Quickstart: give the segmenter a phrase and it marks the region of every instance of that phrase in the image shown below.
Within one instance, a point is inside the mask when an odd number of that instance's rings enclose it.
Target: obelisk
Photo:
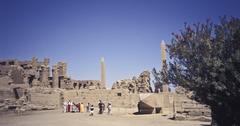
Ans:
[[[102,56],[101,61],[101,84],[102,84],[101,88],[106,88],[106,68],[104,59]]]
[[[160,45],[161,51],[161,55],[162,65],[165,60],[166,62],[166,46],[164,40],[162,40]]]
[[[166,45],[164,41],[165,40],[162,40],[160,46],[161,50],[161,54],[162,66],[162,71],[164,68],[164,63],[166,66]],[[163,82],[162,86],[163,92],[169,92],[168,88],[168,84],[165,82]]]

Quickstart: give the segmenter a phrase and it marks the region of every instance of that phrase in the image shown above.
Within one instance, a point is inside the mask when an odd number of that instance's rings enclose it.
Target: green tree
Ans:
[[[158,72],[157,71],[155,68],[153,68],[152,73],[155,79],[154,83],[153,81],[155,88],[155,92],[158,92],[158,87],[162,93],[163,89],[163,84],[167,84],[167,85],[169,84],[168,73],[168,69],[167,64],[165,59],[162,63],[162,70]]]
[[[159,72],[154,68],[153,67],[152,74],[154,76],[153,85],[154,83],[155,93],[156,93],[160,92],[158,90],[162,91],[163,89],[162,88],[162,84],[161,79],[160,72]]]
[[[199,24],[189,25],[185,24],[184,29],[180,31],[180,34],[173,34],[172,42],[168,46],[170,58],[172,62],[168,64],[170,65],[169,76],[170,82],[173,84],[182,86],[188,90],[193,92],[193,98],[197,101],[206,104],[210,106],[212,111],[212,124],[219,126],[236,126],[240,125],[240,19],[232,17],[222,17],[219,24],[214,24],[208,20],[204,24],[197,23]]]

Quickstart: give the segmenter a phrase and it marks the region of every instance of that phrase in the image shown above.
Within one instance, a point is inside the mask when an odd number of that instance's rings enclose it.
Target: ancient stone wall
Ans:
[[[91,89],[89,90],[98,89],[103,89],[106,87],[103,87],[100,80],[75,80],[73,81],[72,82],[73,88],[76,89],[82,90],[83,89]]]
[[[43,108],[45,107],[46,109],[50,107],[50,108],[54,109],[58,109],[62,107],[61,95],[61,91],[60,90],[56,90],[48,88],[34,88],[36,89],[32,89],[30,90],[31,98],[31,104],[34,104],[32,105],[37,106]]]
[[[67,76],[67,63],[60,62],[52,67],[52,78],[50,75],[49,59],[46,59],[42,62],[35,58],[29,61],[24,61],[10,60],[0,61],[0,103],[7,101],[11,101],[12,107],[17,106],[14,104],[23,98],[27,104],[31,104],[33,108],[39,108],[36,110],[47,109],[54,109],[61,108],[64,100],[65,101],[71,100],[77,103],[81,102],[85,104],[90,103],[97,107],[99,100],[101,100],[106,104],[111,101],[113,107],[128,108],[136,108],[139,102],[141,104],[141,108],[151,113],[160,108],[162,113],[170,114],[175,112],[186,116],[203,115],[209,115],[210,112],[208,106],[197,103],[196,101],[190,100],[181,88],[176,89],[177,93],[162,92],[160,93],[151,93],[152,91],[150,84],[150,73],[147,71],[142,72],[138,77],[134,77],[131,79],[120,80],[113,84],[112,90],[106,90],[104,84],[99,80],[74,80],[68,77]],[[2,105],[3,107],[8,104],[0,105],[0,109]]]
[[[10,76],[13,84],[27,84],[31,87],[36,86],[47,86],[49,85],[48,78],[50,74],[49,68],[48,63],[49,65],[49,59],[44,59],[44,61],[43,62],[39,61],[38,60],[37,58],[33,57],[32,60],[26,61],[10,60],[0,61],[0,76]]]
[[[127,108],[136,107],[139,100],[139,95],[137,94],[131,94],[126,90],[108,90],[104,89],[94,90],[90,90],[84,89],[86,90],[72,90],[64,91],[64,100],[66,101],[71,100],[75,102],[76,103],[84,103],[85,105],[88,103],[92,104],[95,106],[97,106],[99,102],[99,100],[101,100],[106,104],[109,102],[111,102],[113,107],[123,107]]]
[[[151,93],[152,91],[151,85],[150,82],[151,78],[150,80],[150,73],[149,71],[145,71],[141,73],[138,78],[134,77],[131,79],[129,79],[119,80],[114,83],[112,87],[113,91],[115,89],[126,89],[130,91],[128,92],[136,93],[134,92],[143,93]]]
[[[185,118],[189,117],[198,116],[210,116],[211,114],[210,108],[207,106],[199,103],[193,100],[192,100],[185,95],[181,94],[171,93],[149,93],[147,94],[140,94],[140,98],[142,106],[143,112],[144,113],[155,113],[157,108],[159,108],[161,113],[166,114],[171,114],[175,113],[176,114],[180,114],[185,116]]]

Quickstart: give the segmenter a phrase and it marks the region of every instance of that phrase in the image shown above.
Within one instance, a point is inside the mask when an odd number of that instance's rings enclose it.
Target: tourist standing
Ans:
[[[65,101],[64,100],[63,107],[63,111],[65,114],[68,110],[67,109],[68,103]]]
[[[80,105],[80,112],[84,112],[84,104],[82,102]]]
[[[70,112],[70,103],[71,105],[70,101],[71,103],[70,99],[67,104],[67,112]]]
[[[73,112],[78,112],[78,110],[77,103],[76,105],[73,101]]]
[[[86,107],[88,113],[89,111],[90,113],[90,108],[91,106],[89,102]]]
[[[93,105],[91,105],[90,110],[90,116],[93,116],[94,112],[94,109]]]
[[[81,103],[78,103],[77,105],[78,111],[79,113],[81,109],[80,106]]]
[[[103,113],[105,110],[105,104],[103,102],[102,105]]]
[[[70,101],[70,112],[73,112],[73,103],[74,102]]]
[[[107,106],[108,111],[108,115],[112,114],[111,113],[111,110],[112,106],[110,102],[109,102]]]
[[[99,100],[99,105],[98,103],[99,110],[99,114],[102,114],[103,112],[103,104],[101,100]]]

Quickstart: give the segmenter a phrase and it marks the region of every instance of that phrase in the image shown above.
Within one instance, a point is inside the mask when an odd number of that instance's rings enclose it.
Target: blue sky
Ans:
[[[239,0],[146,0],[0,0],[0,59],[16,59],[23,60],[30,59],[34,56],[41,60],[46,57],[51,59],[51,66],[59,61],[64,61],[68,63],[68,75],[75,79],[79,79],[83,80],[90,79],[100,79],[100,57],[104,57],[106,62],[108,87],[110,87],[115,80],[129,78],[140,73],[144,70],[152,70],[153,66],[159,69],[160,65],[160,41],[165,40],[168,44],[172,37],[171,32],[177,32],[184,27],[184,22],[193,23],[202,22],[209,18],[216,22],[222,15],[240,17]]]

